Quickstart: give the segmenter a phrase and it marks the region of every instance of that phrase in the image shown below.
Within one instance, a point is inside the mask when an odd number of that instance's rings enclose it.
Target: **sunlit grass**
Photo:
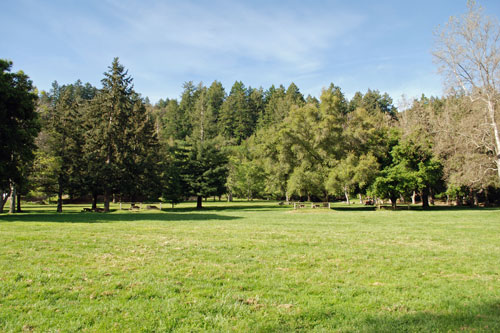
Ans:
[[[319,209],[294,210],[271,202],[236,203],[204,202],[206,209],[196,212],[193,202],[182,204],[173,209],[132,212],[117,210],[109,214],[79,213],[85,205],[66,206],[63,214],[53,213],[55,206],[27,206],[24,214],[0,216],[0,330],[69,331],[79,330],[102,331],[343,331],[458,331],[463,330],[500,331],[500,209],[408,211],[365,211],[363,207],[335,205],[333,210]]]

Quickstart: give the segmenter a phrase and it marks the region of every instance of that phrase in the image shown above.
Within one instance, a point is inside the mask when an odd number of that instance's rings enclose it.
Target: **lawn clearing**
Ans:
[[[500,209],[462,209],[419,211],[366,211],[362,209],[307,209],[298,211],[269,202],[231,203],[207,202],[203,211],[192,210],[193,203],[180,205],[174,210],[130,212],[116,211],[108,214],[78,213],[84,206],[67,206],[62,214],[53,213],[42,206],[26,206],[27,213],[0,217],[0,331],[69,331],[279,331],[500,331]]]

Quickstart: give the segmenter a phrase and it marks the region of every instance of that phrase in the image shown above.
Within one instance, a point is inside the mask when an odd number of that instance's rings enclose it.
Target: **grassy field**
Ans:
[[[208,203],[203,211],[192,210],[193,203],[162,211],[95,213],[78,213],[84,206],[66,206],[66,213],[52,214],[55,207],[27,206],[27,213],[12,215],[0,213],[0,331],[182,331],[248,331],[252,332],[289,331],[392,332],[500,331],[500,209],[445,209],[425,211],[368,211],[360,207],[334,206],[332,210],[323,209],[295,211],[272,202]]]

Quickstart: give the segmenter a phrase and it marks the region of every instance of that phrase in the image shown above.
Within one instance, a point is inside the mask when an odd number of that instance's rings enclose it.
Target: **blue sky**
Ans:
[[[464,14],[467,0],[373,1],[202,1],[190,0],[180,1],[74,0],[46,1],[24,0],[3,0],[0,13],[0,57],[14,61],[14,70],[22,69],[29,75],[40,90],[48,90],[55,79],[61,84],[71,83],[79,79],[100,87],[100,81],[114,57],[118,56],[133,78],[136,91],[156,102],[160,98],[178,98],[185,81],[203,82],[208,85],[215,80],[221,81],[228,92],[235,80],[242,80],[247,86],[267,88],[271,85],[296,83],[303,93],[319,96],[322,88],[333,82],[350,98],[356,91],[364,92],[369,88],[389,93],[396,102],[404,94],[408,97],[416,97],[423,93],[427,95],[442,95],[442,79],[432,61],[433,31],[440,25],[445,24],[450,16]],[[500,16],[500,0],[482,0],[481,4],[489,15]]]

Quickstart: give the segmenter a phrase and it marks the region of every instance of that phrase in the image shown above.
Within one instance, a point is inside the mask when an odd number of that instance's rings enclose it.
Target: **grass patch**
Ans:
[[[161,211],[126,212],[117,210],[109,214],[81,213],[82,205],[65,206],[66,213],[56,214],[53,206],[26,206],[27,213],[12,215],[0,214],[0,331],[71,331],[80,330],[103,331],[356,331],[500,331],[500,209],[368,211],[336,205],[332,209],[298,210],[268,202],[206,203],[203,211],[195,211],[192,203]]]

